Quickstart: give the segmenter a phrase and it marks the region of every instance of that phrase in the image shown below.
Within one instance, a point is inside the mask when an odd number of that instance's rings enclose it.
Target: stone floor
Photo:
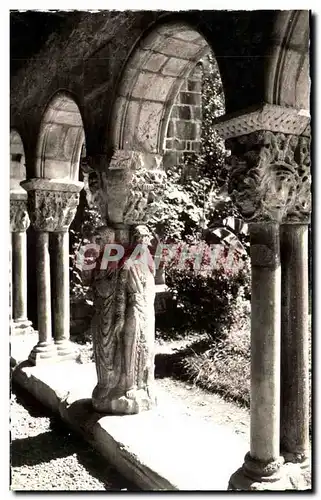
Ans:
[[[91,394],[96,382],[96,373],[94,364],[90,362],[83,364],[71,361],[32,367],[25,360],[36,341],[36,337],[31,335],[23,339],[18,337],[12,339],[11,348],[11,361],[14,380],[33,395],[72,428],[81,435],[126,478],[139,488],[145,490],[222,491],[226,490],[231,475],[242,465],[244,456],[249,448],[249,415],[246,409],[239,408],[215,395],[210,395],[210,401],[205,400],[204,391],[182,383],[173,389],[175,382],[161,379],[155,381],[158,398],[158,406],[154,410],[137,415],[127,416],[103,416],[93,411],[91,404]],[[299,484],[293,489],[310,489],[309,481],[305,480],[303,486]],[[197,391],[193,396],[195,404],[190,405],[189,391]],[[213,403],[217,410],[213,412]],[[288,476],[292,476],[290,469]]]
[[[22,386],[34,395],[73,428],[81,434],[128,479],[144,490],[223,491],[227,489],[230,476],[243,463],[243,458],[248,449],[247,439],[225,426],[215,424],[187,411],[185,405],[174,399],[164,390],[158,389],[158,407],[154,410],[131,416],[102,416],[92,411],[90,398],[96,379],[95,367],[93,363],[79,364],[72,361],[66,361],[59,364],[31,367],[24,363],[14,370],[13,377]],[[29,339],[24,341],[13,339],[11,352],[13,365],[25,359],[35,339]]]

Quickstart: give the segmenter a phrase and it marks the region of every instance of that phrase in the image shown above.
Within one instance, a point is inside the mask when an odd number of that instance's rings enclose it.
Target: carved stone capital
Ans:
[[[35,230],[53,232],[67,231],[75,215],[79,201],[79,192],[83,186],[81,182],[66,183],[54,182],[42,179],[34,179],[23,184],[23,186],[28,192],[28,203],[31,222]]]
[[[30,224],[27,208],[27,199],[14,199],[10,198],[10,228],[11,232],[22,232],[27,230]]]
[[[223,139],[227,139],[244,135],[264,130],[265,131],[277,132],[287,134],[310,136],[310,129],[309,125],[310,119],[310,113],[306,110],[299,110],[292,108],[287,108],[280,106],[268,104],[262,104],[261,106],[247,110],[237,116],[225,115],[217,119],[214,127],[216,131]]]
[[[118,150],[113,155],[108,166],[104,172],[96,172],[96,181],[94,186],[86,185],[87,198],[90,203],[96,205],[100,210],[104,219],[111,225],[119,224],[134,225],[144,224],[148,222],[156,207],[155,201],[161,193],[165,173],[162,169],[162,157],[159,155],[153,155],[134,151]]]
[[[228,159],[225,174],[229,194],[245,220],[249,221],[270,221],[280,223],[300,223],[309,221],[311,206],[310,139],[307,137],[268,131],[259,131],[233,138],[226,141],[227,148],[231,150],[231,155]]]

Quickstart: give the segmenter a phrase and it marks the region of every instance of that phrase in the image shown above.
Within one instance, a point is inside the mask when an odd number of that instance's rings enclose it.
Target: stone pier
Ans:
[[[133,414],[150,409],[155,405],[155,397],[153,388],[154,374],[154,340],[155,332],[154,309],[155,288],[154,277],[154,266],[148,247],[151,237],[146,225],[154,207],[153,201],[160,191],[164,173],[161,167],[161,157],[130,151],[118,150],[113,156],[109,165],[99,176],[99,192],[91,194],[100,198],[99,205],[106,225],[97,229],[92,242],[99,245],[101,257],[106,257],[106,245],[120,244],[124,250],[124,259],[117,262],[106,262],[95,269],[89,279],[94,290],[95,297],[94,301],[95,311],[92,326],[93,343],[98,382],[93,392],[92,401],[95,410],[102,413]],[[135,262],[135,257],[131,263],[129,257],[136,253],[136,257],[143,252],[145,258]]]
[[[36,232],[37,264],[37,302],[39,339],[30,354],[29,361],[34,364],[50,362],[60,360],[73,359],[78,355],[69,339],[70,318],[69,287],[69,240],[68,229],[75,215],[79,199],[79,193],[84,184],[76,181],[64,182],[39,178],[25,181],[21,184],[28,193],[29,210],[31,222]],[[54,269],[54,276],[51,276],[51,268]]]
[[[251,327],[251,436],[250,451],[246,454],[243,466],[230,477],[230,490],[275,490],[294,489],[308,465],[309,445],[309,390],[308,381],[309,371],[308,348],[308,282],[307,221],[311,208],[308,116],[280,106],[265,105],[240,116],[217,120],[217,132],[226,139],[226,147],[232,151],[224,174],[230,196],[250,228],[252,272]]]

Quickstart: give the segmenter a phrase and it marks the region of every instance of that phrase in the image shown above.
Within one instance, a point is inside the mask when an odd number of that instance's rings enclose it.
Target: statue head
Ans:
[[[153,236],[149,230],[146,225],[139,225],[137,226],[136,226],[133,232],[133,239],[136,244],[138,244],[149,245],[153,237]]]

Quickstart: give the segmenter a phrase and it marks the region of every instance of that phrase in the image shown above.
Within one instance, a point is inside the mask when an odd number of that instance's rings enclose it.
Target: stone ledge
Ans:
[[[309,127],[310,117],[308,110],[298,110],[294,108],[289,108],[265,103],[256,108],[256,106],[238,113],[226,114],[216,119],[214,125],[214,129],[224,140],[249,134],[256,131],[265,130],[287,134],[302,135],[309,135],[310,129]]]
[[[158,408],[137,415],[123,416],[103,416],[92,410],[90,395],[96,383],[95,365],[91,363],[82,365],[70,360],[56,365],[30,367],[26,361],[18,365],[13,370],[13,379],[64,420],[70,426],[79,433],[107,459],[126,477],[143,490],[223,491],[227,489],[230,476],[239,467],[248,448],[247,442],[239,436],[222,426],[212,424],[196,417],[183,415],[179,405],[165,393],[158,392]]]

